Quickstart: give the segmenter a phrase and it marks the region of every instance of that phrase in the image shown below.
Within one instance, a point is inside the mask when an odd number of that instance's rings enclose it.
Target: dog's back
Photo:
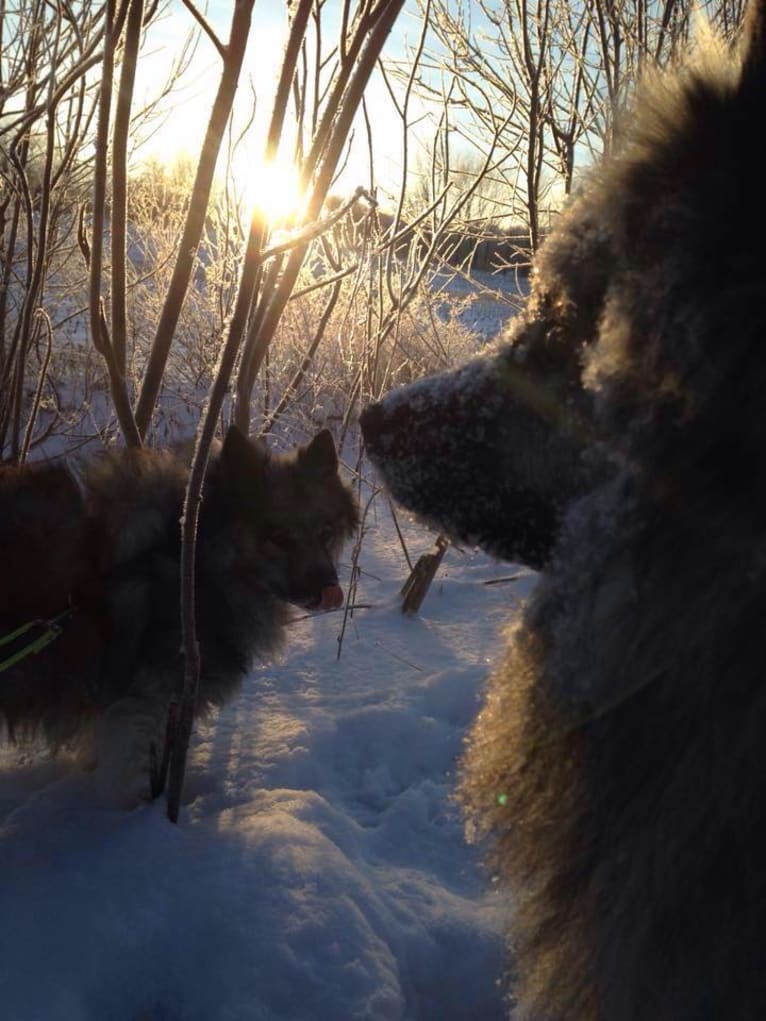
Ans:
[[[79,488],[67,470],[61,465],[45,465],[36,468],[7,466],[0,467],[0,555],[3,567],[4,583],[0,588],[0,620],[7,626],[24,620],[27,615],[49,617],[67,607],[71,592],[86,586],[89,565],[86,552],[88,524]]]

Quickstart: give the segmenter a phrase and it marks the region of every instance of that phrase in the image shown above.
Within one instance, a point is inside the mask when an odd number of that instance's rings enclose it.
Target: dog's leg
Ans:
[[[108,708],[99,723],[97,731],[97,750],[98,758],[97,781],[100,793],[111,804],[130,807],[153,796],[152,767],[152,748],[162,750],[168,709],[168,698],[158,690],[144,690],[119,700]]]

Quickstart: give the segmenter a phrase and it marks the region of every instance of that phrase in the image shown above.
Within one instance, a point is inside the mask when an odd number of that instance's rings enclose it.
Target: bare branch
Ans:
[[[182,0],[183,4],[190,13],[197,23],[216,49],[222,61],[226,61],[228,53],[228,49],[220,40],[207,19],[204,16],[190,0]]]
[[[146,434],[152,415],[180,313],[190,281],[197,250],[202,234],[217,158],[236,91],[248,38],[254,0],[238,0],[233,13],[225,61],[203,144],[173,275],[169,284],[147,364],[136,410],[136,421],[141,437]]]

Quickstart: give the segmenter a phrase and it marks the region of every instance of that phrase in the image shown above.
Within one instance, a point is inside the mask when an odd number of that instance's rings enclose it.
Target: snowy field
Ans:
[[[458,274],[441,272],[435,275],[430,283],[431,290],[445,297],[444,310],[448,316],[455,302],[469,300],[459,315],[460,322],[474,334],[481,343],[494,339],[519,309],[519,303],[528,292],[528,280],[520,273],[509,272],[505,274],[476,270],[470,279]]]
[[[357,609],[337,656],[342,613],[302,618],[292,624],[284,658],[254,670],[237,701],[197,729],[180,826],[168,824],[160,802],[127,813],[98,806],[90,776],[71,764],[2,748],[0,756],[0,1016],[6,1021],[300,1021],[499,1019],[505,1014],[499,980],[503,968],[502,905],[473,848],[466,845],[451,793],[463,737],[479,706],[483,681],[499,650],[498,635],[535,576],[477,554],[450,549],[417,619],[403,618],[396,597],[407,570],[385,500],[380,497],[363,546]],[[407,524],[406,537],[413,557],[429,549],[433,537],[414,524]]]

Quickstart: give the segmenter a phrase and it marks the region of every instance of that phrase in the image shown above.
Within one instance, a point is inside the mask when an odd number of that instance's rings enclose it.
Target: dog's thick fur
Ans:
[[[505,660],[491,680],[487,701],[470,735],[460,792],[472,831],[489,839],[491,866],[511,891],[510,942],[513,1018],[540,1021],[751,1021],[766,1017],[766,205],[766,2],[751,8],[738,55],[709,42],[687,69],[644,84],[618,151],[571,207],[539,259],[530,306],[504,351],[477,367],[395,394],[362,419],[370,450],[396,495],[415,510],[495,551],[547,566],[532,597],[511,630]],[[521,493],[525,514],[514,514],[514,493]]]
[[[0,637],[33,619],[47,620],[71,609],[60,636],[52,644],[0,674],[0,720],[12,738],[40,733],[53,748],[82,740],[95,728],[102,772],[115,787],[146,782],[150,747],[160,743],[170,698],[179,692],[183,674],[179,610],[180,519],[187,476],[188,451],[138,451],[107,454],[86,465],[79,480],[63,465],[3,470],[0,474],[0,558],[4,566],[0,594]],[[307,446],[286,457],[271,456],[232,427],[209,465],[204,490],[197,547],[196,608],[201,655],[200,711],[220,703],[233,694],[255,655],[269,655],[281,642],[287,603],[326,608],[341,599],[335,564],[343,542],[356,527],[356,504],[339,477],[337,457],[330,433],[323,431]],[[1,649],[4,657],[27,639]]]

